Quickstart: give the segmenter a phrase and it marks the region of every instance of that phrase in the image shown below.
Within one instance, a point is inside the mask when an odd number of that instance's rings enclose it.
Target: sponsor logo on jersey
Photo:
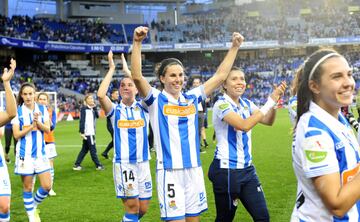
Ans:
[[[341,174],[342,184],[344,185],[352,180],[360,171],[360,164],[358,164],[355,168],[343,171]]]
[[[327,154],[327,151],[319,151],[309,150],[305,150],[305,154],[307,159],[311,162],[316,163],[318,163],[322,161],[326,158]]]
[[[219,105],[219,109],[222,110],[224,110],[229,107],[229,104],[228,103],[224,103],[224,104]]]
[[[192,104],[188,106],[166,105],[163,107],[163,111],[164,115],[177,116],[181,117],[185,117],[196,113],[196,109],[194,104]]]
[[[145,125],[145,123],[143,119],[138,119],[140,120],[118,120],[117,124],[118,128],[137,128],[144,127]]]

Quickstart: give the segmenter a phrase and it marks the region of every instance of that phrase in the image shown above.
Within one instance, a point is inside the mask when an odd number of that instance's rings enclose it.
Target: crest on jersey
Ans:
[[[178,209],[177,208],[175,200],[171,200],[169,203],[169,207],[174,210]]]
[[[133,183],[132,185],[131,183],[127,185],[127,190],[131,191],[131,190],[135,189],[133,187]]]

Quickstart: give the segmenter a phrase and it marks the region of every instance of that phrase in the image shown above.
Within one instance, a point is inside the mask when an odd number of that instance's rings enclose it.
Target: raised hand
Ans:
[[[10,64],[10,69],[4,68],[3,74],[2,77],[3,82],[10,81],[14,74],[16,67],[16,61],[13,59],[11,59]]]
[[[109,69],[111,69],[115,70],[115,64],[113,58],[113,52],[110,50],[108,54]]]
[[[238,32],[234,32],[232,36],[232,47],[236,47],[239,48],[243,42],[244,41],[244,37],[239,33]]]
[[[39,117],[39,113],[34,112],[33,115],[33,122],[37,122]]]
[[[284,94],[287,87],[287,85],[285,81],[283,81],[277,86],[275,85],[274,89],[271,95],[270,96],[276,103]]]
[[[123,53],[121,54],[122,66],[123,67],[122,70],[126,75],[127,76],[131,77],[131,72],[128,67],[127,62]]]
[[[144,40],[147,36],[148,31],[148,27],[140,26],[138,27],[134,30],[133,40],[136,42],[140,42]]]

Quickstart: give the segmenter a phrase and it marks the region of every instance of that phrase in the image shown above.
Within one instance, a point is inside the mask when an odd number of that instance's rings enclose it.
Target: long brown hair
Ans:
[[[34,84],[29,82],[24,82],[21,86],[18,94],[17,101],[18,106],[21,106],[24,102],[24,101],[21,95],[25,87],[30,87],[34,89],[34,93],[36,92],[36,88]]]
[[[301,79],[303,72],[303,65],[302,65],[295,71],[294,78],[291,84],[290,91],[291,96],[293,96],[297,94],[298,89]]]

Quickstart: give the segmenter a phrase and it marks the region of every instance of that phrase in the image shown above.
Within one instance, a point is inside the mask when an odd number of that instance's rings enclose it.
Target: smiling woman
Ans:
[[[276,110],[273,108],[284,93],[287,85],[283,82],[276,87],[263,107],[259,109],[255,104],[248,99],[242,97],[246,88],[245,73],[240,69],[234,66],[223,84],[224,94],[215,104],[213,110],[213,122],[217,140],[217,144],[214,159],[209,169],[209,178],[213,185],[216,208],[216,221],[233,221],[237,208],[238,202],[241,201],[252,217],[254,221],[270,221],[265,199],[255,168],[252,163],[252,155],[251,130],[258,122],[269,126],[274,123]]]
[[[359,145],[349,124],[346,119],[340,111],[341,106],[347,106],[352,103],[355,84],[350,66],[344,57],[332,49],[323,49],[315,52],[304,63],[302,76],[297,93],[298,97],[296,130],[293,145],[293,166],[298,182],[297,198],[291,221],[353,221],[360,217],[357,207],[360,203],[360,192],[358,188],[360,184],[359,167],[360,160],[359,155]]]
[[[207,201],[203,173],[200,160],[200,138],[198,126],[198,109],[201,102],[223,83],[230,71],[237,54],[237,52],[244,39],[239,33],[233,33],[232,44],[227,54],[214,75],[202,85],[195,88],[186,93],[182,92],[185,74],[183,65],[177,58],[169,58],[162,61],[157,73],[157,75],[163,87],[163,91],[152,88],[142,75],[141,62],[141,51],[142,41],[146,38],[149,28],[140,26],[135,29],[134,34],[133,48],[131,58],[131,64],[132,76],[141,96],[143,96],[145,104],[149,111],[151,125],[152,125],[157,146],[157,182],[158,198],[160,202],[161,210],[161,219],[168,221],[199,221],[201,213],[207,210]]]

